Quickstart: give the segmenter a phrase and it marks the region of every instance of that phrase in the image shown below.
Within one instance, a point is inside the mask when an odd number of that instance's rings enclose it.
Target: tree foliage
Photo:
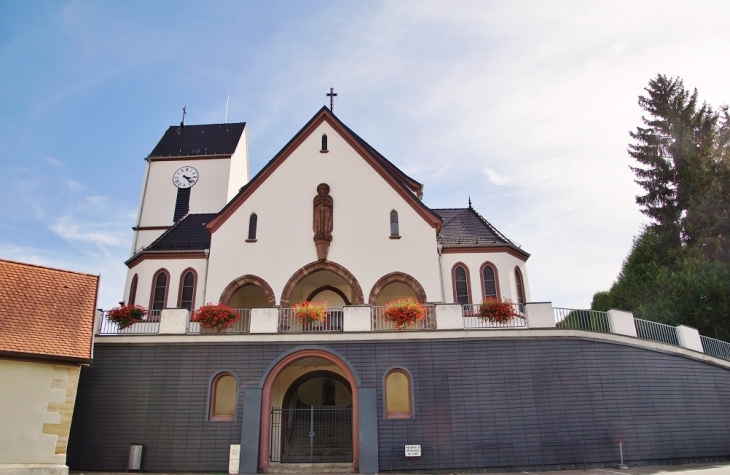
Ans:
[[[681,323],[698,328],[703,334],[730,339],[730,211],[730,121],[727,108],[714,109],[706,103],[699,105],[697,91],[688,92],[681,79],[660,75],[650,81],[645,94],[639,97],[639,104],[646,113],[642,120],[643,125],[630,133],[632,140],[628,152],[638,162],[631,168],[645,193],[635,198],[642,212],[651,218],[651,222],[635,239],[630,253],[624,261],[621,272],[609,291],[594,294],[592,308],[598,310],[617,308],[632,311],[636,317],[677,325]]]

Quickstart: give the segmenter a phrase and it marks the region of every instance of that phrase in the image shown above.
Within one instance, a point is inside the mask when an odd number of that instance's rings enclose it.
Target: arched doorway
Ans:
[[[304,349],[285,356],[276,363],[267,376],[263,384],[261,414],[259,468],[265,472],[271,462],[305,462],[309,463],[340,462],[352,462],[355,469],[358,465],[358,431],[359,383],[351,367],[336,355],[322,349]]]
[[[358,305],[364,304],[363,292],[356,278],[345,268],[331,261],[317,261],[304,266],[295,272],[284,287],[280,300],[281,308],[287,307],[298,302],[305,300],[309,297],[323,299],[332,299],[330,306],[351,304]]]
[[[272,434],[271,461],[286,463],[321,463],[352,462],[352,393],[349,381],[335,371],[305,368],[309,365],[323,364],[325,368],[332,364],[320,359],[305,359],[294,363],[285,371],[297,372],[304,368],[306,372],[291,383],[284,396],[281,407],[272,407]]]
[[[407,297],[412,297],[421,303],[426,303],[426,294],[420,283],[414,278],[406,273],[398,272],[393,272],[380,278],[374,285],[370,293],[368,301],[369,305],[384,305],[388,302],[394,300]]]
[[[276,305],[275,296],[271,288],[266,281],[259,277],[254,275],[245,275],[238,278],[229,284],[223,292],[219,300],[222,303],[234,308],[244,308],[273,307]]]

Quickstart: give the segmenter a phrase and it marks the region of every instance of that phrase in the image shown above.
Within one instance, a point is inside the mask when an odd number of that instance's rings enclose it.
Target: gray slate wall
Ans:
[[[616,463],[618,456],[615,440],[625,439],[625,457],[630,462],[713,460],[730,456],[730,370],[686,358],[617,344],[578,339],[548,338],[503,340],[488,339],[341,343],[327,345],[348,359],[358,373],[363,387],[376,388],[379,408],[378,437],[381,470],[390,470],[392,446],[399,446],[393,461],[396,469],[407,468],[400,447],[407,443],[438,447],[439,465],[442,470],[469,467],[471,445],[497,442],[515,444],[520,469],[540,466],[540,443],[581,439],[585,443],[589,464]],[[257,386],[266,368],[282,353],[293,347],[285,344],[220,344],[122,345],[96,345],[94,363],[82,371],[68,452],[68,466],[81,470],[124,470],[129,443],[144,443],[144,471],[227,471],[228,444],[240,442],[242,406],[239,402],[235,423],[205,422],[206,394],[210,378],[220,370],[231,370],[238,376],[241,387]],[[395,365],[407,368],[413,375],[416,414],[414,420],[382,420],[382,376],[387,369]],[[580,461],[579,449],[544,447],[545,464],[565,467]],[[477,465],[506,467],[512,464],[511,450],[502,449],[477,456]],[[433,467],[433,455],[427,449],[422,460],[410,463],[412,469]]]

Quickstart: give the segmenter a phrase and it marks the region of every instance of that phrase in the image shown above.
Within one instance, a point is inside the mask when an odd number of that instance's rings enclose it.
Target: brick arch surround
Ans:
[[[414,278],[406,273],[398,272],[392,272],[380,278],[374,285],[370,293],[368,301],[369,305],[375,305],[378,295],[382,290],[383,288],[392,283],[402,283],[408,286],[415,292],[417,300],[421,303],[426,303],[426,294],[420,283]]]
[[[302,267],[293,274],[283,289],[280,301],[280,307],[285,308],[290,306],[290,299],[296,285],[309,275],[319,271],[328,271],[336,274],[342,278],[350,285],[352,292],[351,304],[356,305],[360,305],[364,304],[364,299],[362,289],[356,278],[344,267],[331,261],[316,261]]]
[[[352,393],[352,432],[353,454],[352,466],[353,472],[357,472],[359,468],[359,424],[360,404],[359,399],[360,381],[351,365],[339,355],[329,350],[322,348],[301,348],[284,355],[269,369],[268,374],[265,374],[261,385],[262,391],[262,400],[260,416],[259,469],[261,473],[267,473],[269,465],[271,410],[271,405],[273,386],[280,374],[291,364],[301,359],[308,358],[320,358],[332,363],[340,369],[349,385]]]
[[[247,285],[253,285],[260,288],[266,295],[269,305],[272,307],[276,306],[276,301],[274,292],[266,281],[259,277],[254,275],[245,275],[238,278],[229,284],[223,292],[219,300],[222,303],[227,305],[238,290]]]

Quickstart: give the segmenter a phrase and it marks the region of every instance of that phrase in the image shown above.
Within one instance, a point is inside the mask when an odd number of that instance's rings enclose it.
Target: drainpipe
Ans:
[[[209,249],[205,249],[204,251],[206,263],[205,264],[204,282],[203,293],[202,305],[206,305],[206,296],[208,279],[209,259]]]
[[[439,241],[437,244],[437,250],[439,258],[439,272],[441,288],[441,303],[445,303],[444,276],[443,275],[442,254],[443,244]]]

